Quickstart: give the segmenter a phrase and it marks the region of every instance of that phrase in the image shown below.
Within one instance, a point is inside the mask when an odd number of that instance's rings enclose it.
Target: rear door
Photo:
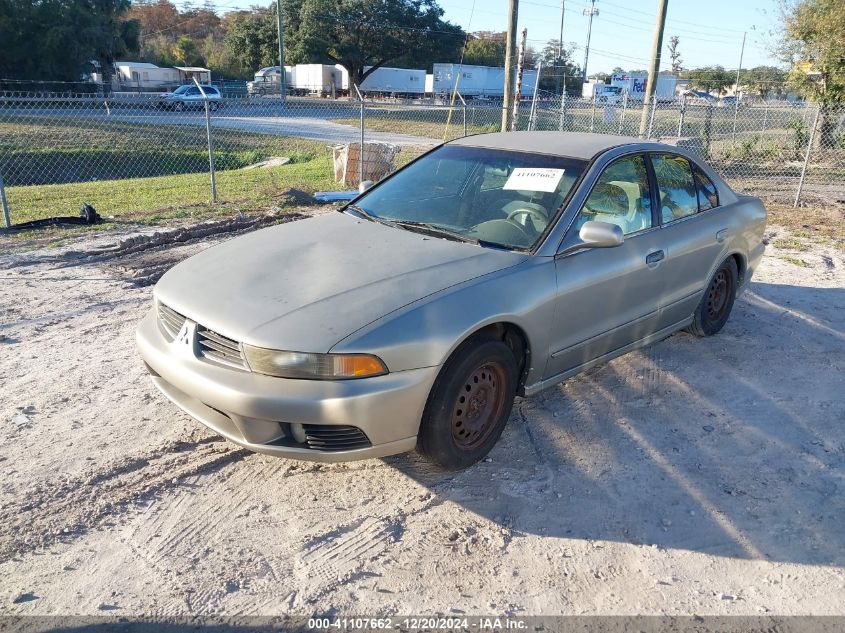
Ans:
[[[664,279],[666,284],[661,293],[659,328],[669,327],[691,316],[699,302],[710,272],[723,252],[730,225],[726,220],[725,212],[720,206],[716,188],[704,172],[685,157],[667,152],[649,154],[659,197],[661,229],[665,246]]]
[[[622,348],[655,332],[658,322],[659,294],[664,283],[661,278],[663,263],[663,239],[654,213],[650,181],[645,155],[634,154],[619,158],[609,164],[598,178],[564,239],[565,245],[587,220],[610,222],[621,227],[625,236],[624,243],[618,247],[586,249],[556,258],[557,292],[551,351],[545,377],[550,378]]]

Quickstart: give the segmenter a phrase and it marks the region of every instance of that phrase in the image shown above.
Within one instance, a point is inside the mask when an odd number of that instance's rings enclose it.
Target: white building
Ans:
[[[209,83],[211,70],[198,67],[159,67],[153,63],[129,61],[116,61],[114,65],[114,72],[112,76],[112,90],[117,91],[146,90],[162,90],[171,89],[185,83],[191,83],[194,77],[202,83]],[[92,81],[100,84],[103,80],[102,73],[95,72],[91,74]]]

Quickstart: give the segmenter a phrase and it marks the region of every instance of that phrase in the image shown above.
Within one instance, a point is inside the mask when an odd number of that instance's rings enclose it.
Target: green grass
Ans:
[[[117,120],[64,117],[51,118],[32,116],[15,123],[0,122],[0,161],[6,186],[46,184],[172,175],[208,171],[208,156],[206,132],[204,126],[189,124],[158,125],[145,123],[130,123]],[[215,127],[213,134],[216,168],[221,171],[240,168],[274,156],[287,156],[294,162],[306,161],[325,155],[325,143],[296,138]]]
[[[75,215],[83,203],[92,204],[101,216],[153,222],[165,219],[232,212],[233,207],[243,211],[253,211],[284,204],[282,194],[292,187],[309,192],[338,188],[330,174],[327,156],[274,168],[224,171],[217,173],[218,205],[212,205],[209,174],[203,173],[66,184],[7,187],[7,195],[14,223],[58,215]]]
[[[0,161],[13,223],[54,216],[76,215],[83,203],[92,204],[102,216],[153,222],[163,219],[230,212],[233,205],[244,211],[263,209],[279,204],[280,193],[292,188],[311,192],[323,189],[336,189],[325,143],[303,139],[219,128],[214,130],[215,161],[217,172],[218,205],[211,204],[211,196],[206,135],[203,126],[139,124],[97,119],[25,117],[20,124],[0,123]],[[268,157],[289,157],[289,164],[277,168],[241,169]]]

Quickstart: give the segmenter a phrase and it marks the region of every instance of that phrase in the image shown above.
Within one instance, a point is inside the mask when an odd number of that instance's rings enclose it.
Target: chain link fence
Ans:
[[[246,96],[222,87],[209,95],[208,113],[201,95],[171,103],[152,93],[115,93],[107,96],[68,84],[61,89],[0,91],[0,176],[11,223],[74,213],[86,202],[104,215],[144,219],[188,215],[196,209],[244,210],[266,207],[289,195],[303,199],[315,191],[354,188],[361,179],[377,180],[442,141],[466,135],[500,130],[501,103],[494,100],[441,97],[411,100],[341,97],[336,99],[315,97]],[[706,159],[738,190],[782,203],[839,204],[845,202],[845,109],[779,102],[723,104],[686,99],[647,107],[644,120],[646,137],[689,148]],[[638,136],[643,120],[643,103],[621,98],[613,102],[558,97],[539,90],[536,99],[522,100],[516,114],[516,129],[580,131]]]

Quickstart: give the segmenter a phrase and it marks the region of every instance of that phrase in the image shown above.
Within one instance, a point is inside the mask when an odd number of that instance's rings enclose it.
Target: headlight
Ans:
[[[255,347],[243,344],[243,351],[250,369],[255,372],[278,377],[302,379],[335,380],[364,378],[388,374],[388,369],[378,357],[367,354],[327,354],[281,351]]]

